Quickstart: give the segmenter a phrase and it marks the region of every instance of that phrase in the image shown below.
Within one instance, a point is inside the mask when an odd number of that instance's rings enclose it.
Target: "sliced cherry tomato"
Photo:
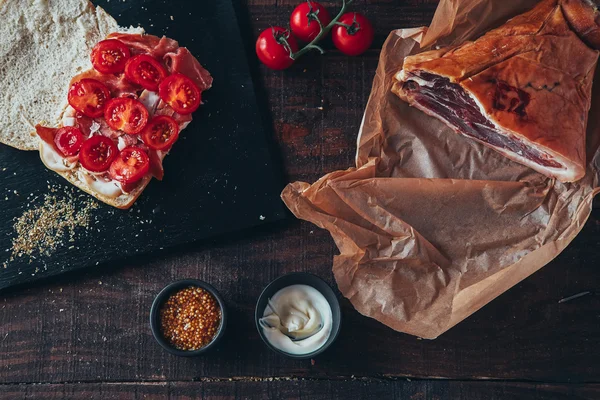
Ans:
[[[100,135],[95,135],[86,140],[81,147],[79,158],[79,160],[82,166],[89,171],[94,172],[102,172],[108,170],[110,166],[119,153],[118,148],[110,138]]]
[[[327,9],[320,4],[314,1],[308,0],[295,8],[290,17],[290,26],[293,34],[299,39],[305,42],[310,42],[320,33],[321,29],[319,21],[323,27],[327,26],[331,21],[331,17]]]
[[[166,115],[160,115],[151,120],[142,133],[142,139],[146,145],[155,150],[167,150],[174,144],[178,137],[179,131],[178,123],[171,117]]]
[[[159,95],[161,99],[172,107],[174,111],[180,114],[190,114],[197,110],[201,102],[201,92],[193,81],[185,75],[178,73],[174,73],[161,82],[159,89]]]
[[[127,61],[131,56],[129,48],[125,44],[118,40],[114,39],[108,39],[99,42],[93,49],[91,55],[91,61],[95,69],[99,72],[107,74],[123,73]]]
[[[147,110],[141,102],[127,97],[121,97],[119,98],[111,99],[106,107],[104,116],[107,123],[110,127],[116,130],[120,130],[128,134],[136,134],[142,131],[148,122],[149,114]]]
[[[73,156],[77,154],[80,150],[85,139],[81,131],[77,128],[69,126],[58,129],[54,141],[57,149],[61,152],[63,156]]]
[[[332,39],[335,46],[343,53],[350,56],[356,56],[361,54],[367,50],[372,44],[374,37],[374,30],[372,24],[363,14],[351,12],[343,15],[338,22],[344,25],[336,25],[332,31]]]
[[[168,73],[167,71],[159,61],[149,55],[143,54],[132,57],[126,64],[125,69],[125,77],[131,82],[139,85],[146,89],[153,91],[157,91],[159,87],[160,82],[167,77]]]
[[[74,109],[89,117],[94,118],[102,116],[106,105],[111,97],[109,89],[100,81],[93,79],[85,78],[73,83],[70,88],[68,94],[68,102]]]
[[[293,64],[295,60],[290,57],[290,53],[294,53],[298,51],[298,45],[295,39],[288,30],[281,27],[272,27],[263,31],[259,36],[256,43],[256,52],[260,61],[268,67],[275,70],[281,70],[289,68]]]
[[[127,184],[139,181],[141,179],[148,173],[150,161],[148,156],[145,151],[138,147],[131,146],[123,149],[110,166],[109,173],[112,179]]]

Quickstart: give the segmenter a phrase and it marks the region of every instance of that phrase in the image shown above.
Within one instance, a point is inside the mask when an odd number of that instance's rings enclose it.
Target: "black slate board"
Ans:
[[[89,196],[82,196],[60,177],[45,169],[36,152],[24,152],[0,145],[0,198],[0,249],[6,249],[6,253],[0,253],[0,289],[67,271],[100,264],[137,254],[145,253],[282,219],[285,214],[279,195],[283,185],[279,168],[271,156],[256,98],[240,31],[231,0],[194,1],[184,0],[97,0],[95,4],[103,7],[122,25],[142,25],[149,34],[170,36],[188,48],[214,76],[213,88],[203,94],[204,105],[194,115],[194,120],[185,130],[164,164],[166,174],[163,183],[153,180],[131,210],[123,211],[101,204],[92,213],[92,229],[78,229],[76,242],[62,244],[50,257],[18,258],[1,266],[10,256],[12,241],[15,236],[13,221],[26,211],[41,204],[50,187],[58,188],[58,197],[74,192],[77,204],[82,204]]]

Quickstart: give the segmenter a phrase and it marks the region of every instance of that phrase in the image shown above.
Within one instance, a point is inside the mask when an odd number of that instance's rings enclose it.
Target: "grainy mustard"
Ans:
[[[163,335],[172,346],[181,350],[197,350],[209,344],[214,338],[221,324],[221,310],[217,301],[207,290],[197,287],[188,287],[177,292],[170,296],[161,309],[160,313],[161,329]]]

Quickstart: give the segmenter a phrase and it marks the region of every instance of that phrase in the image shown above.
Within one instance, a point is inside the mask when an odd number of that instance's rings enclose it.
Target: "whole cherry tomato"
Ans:
[[[305,42],[310,42],[320,33],[321,29],[317,17],[323,27],[327,26],[331,21],[331,17],[327,9],[320,4],[314,1],[308,0],[295,8],[291,15],[290,22],[290,26],[293,34],[299,39]]]
[[[372,44],[374,37],[374,30],[369,20],[363,14],[351,12],[343,15],[338,22],[344,25],[336,25],[332,31],[332,39],[335,46],[343,53],[350,56],[356,56],[361,54],[367,50]]]
[[[288,68],[296,61],[289,56],[298,50],[298,46],[295,39],[288,30],[281,27],[272,27],[265,30],[260,34],[256,43],[256,52],[261,62],[271,69],[278,70],[282,70]]]

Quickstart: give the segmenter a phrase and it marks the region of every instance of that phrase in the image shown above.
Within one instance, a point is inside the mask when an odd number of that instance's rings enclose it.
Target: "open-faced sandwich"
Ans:
[[[23,27],[0,28],[0,32],[10,31],[17,39],[13,49],[27,40],[39,41],[42,48],[47,44],[53,51],[45,51],[45,68],[51,71],[46,82],[34,77],[28,65],[23,66],[25,73],[19,76],[23,87],[39,91],[10,99],[1,99],[0,104],[11,101],[13,122],[3,124],[7,132],[1,138],[4,143],[23,149],[38,149],[44,164],[76,186],[104,202],[118,208],[129,208],[154,176],[160,181],[163,176],[162,161],[178,138],[180,133],[192,119],[191,114],[201,105],[201,93],[211,87],[212,78],[191,53],[172,39],[144,34],[140,28],[120,28],[108,14],[85,1],[56,1],[40,2],[33,15],[20,15],[18,4],[2,5],[0,12],[10,14],[10,22],[28,17],[33,24],[25,24],[30,31],[14,34]],[[36,27],[36,17],[44,13],[51,22],[44,22],[44,28]],[[16,57],[37,59],[33,52],[26,51]],[[30,135],[33,126],[37,136]],[[35,79],[34,85],[26,79]]]
[[[586,127],[591,101],[592,82],[600,46],[600,28],[595,21],[599,20],[598,11],[589,0],[543,0],[534,9],[510,20],[504,25],[489,32],[473,42],[468,42],[459,46],[428,51],[406,58],[402,70],[397,73],[392,91],[412,105],[446,123],[458,133],[478,141],[515,161],[528,166],[541,173],[564,182],[575,182],[584,176],[586,165]]]

